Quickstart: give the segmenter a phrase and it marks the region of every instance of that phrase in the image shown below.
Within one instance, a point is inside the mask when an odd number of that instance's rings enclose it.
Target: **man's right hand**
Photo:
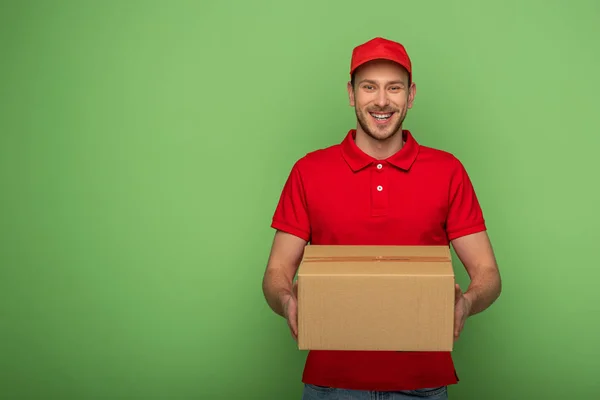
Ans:
[[[293,285],[292,294],[285,295],[283,299],[283,305],[284,315],[287,320],[287,323],[293,338],[296,342],[298,339],[298,324],[297,301],[297,280]]]
[[[298,308],[297,304],[298,292],[297,281],[293,281],[299,265],[300,265],[305,247],[308,242],[298,237],[278,230],[275,235],[269,258],[263,279],[263,292],[270,308],[278,315],[286,319],[293,338],[297,341],[298,337]]]

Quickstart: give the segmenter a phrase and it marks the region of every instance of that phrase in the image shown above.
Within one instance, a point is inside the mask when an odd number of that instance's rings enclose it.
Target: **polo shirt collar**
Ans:
[[[391,156],[384,160],[378,160],[364,153],[355,143],[356,129],[350,130],[341,144],[342,155],[352,170],[356,172],[377,161],[385,161],[403,170],[408,171],[416,159],[419,149],[419,145],[412,135],[409,130],[403,130],[402,132],[405,143],[401,149]]]

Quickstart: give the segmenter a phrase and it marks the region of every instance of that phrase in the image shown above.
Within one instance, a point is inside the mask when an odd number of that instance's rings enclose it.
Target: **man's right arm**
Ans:
[[[278,230],[275,234],[263,279],[263,292],[268,304],[273,311],[282,317],[286,317],[284,306],[292,295],[295,302],[297,295],[294,291],[294,286],[293,281],[302,258],[307,241],[291,234]]]

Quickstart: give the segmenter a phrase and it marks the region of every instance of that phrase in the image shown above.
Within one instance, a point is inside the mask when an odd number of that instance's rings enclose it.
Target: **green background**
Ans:
[[[3,1],[0,6],[0,175],[2,190],[0,213],[0,399],[125,399],[300,398],[304,353],[296,350],[284,320],[270,312],[262,296],[261,281],[273,234],[268,224],[291,165],[308,151],[337,143],[356,122],[345,91],[352,47],[377,35],[404,42],[413,59],[418,96],[406,123],[421,143],[455,153],[468,168],[483,207],[504,280],[503,296],[490,310],[469,320],[454,354],[461,383],[449,389],[453,399],[532,399],[597,398],[600,394],[600,358],[598,236],[599,123],[598,118],[600,7],[596,1],[386,1],[207,2],[203,1],[95,1]],[[456,265],[461,284],[469,283],[460,263]]]

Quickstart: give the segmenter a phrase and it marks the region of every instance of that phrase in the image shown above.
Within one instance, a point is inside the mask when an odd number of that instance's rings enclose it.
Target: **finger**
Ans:
[[[291,323],[288,322],[288,326],[290,330],[290,333],[293,339],[296,340],[298,339],[297,333],[293,327]]]
[[[460,317],[456,314],[458,313],[455,313],[454,324],[454,334],[455,338],[459,335],[460,327],[459,329]]]
[[[460,307],[456,307],[455,309],[454,316],[454,335],[456,339],[459,336],[462,329],[462,322],[461,324],[462,318],[462,311]]]
[[[459,323],[458,322],[455,328],[454,335],[456,337],[460,336],[460,334],[462,330],[462,325],[461,327]]]
[[[297,331],[297,324],[293,323],[295,322],[290,321],[288,325],[289,325],[291,332],[294,337],[297,337],[298,332]]]
[[[291,336],[293,340],[297,341],[297,336],[293,331],[289,323],[288,322],[289,331]]]
[[[464,319],[462,314],[459,316],[455,317],[455,332],[454,334],[456,339],[461,335],[462,331],[464,328],[466,320]]]
[[[297,306],[295,302],[291,301],[290,304],[288,321],[292,330],[294,337],[297,337],[298,330],[297,323]]]
[[[462,296],[462,291],[459,285],[460,284],[455,284],[455,302],[457,302]]]
[[[290,330],[290,332],[294,337],[297,336],[297,324],[295,314],[292,312],[290,312],[287,318],[287,324]]]

